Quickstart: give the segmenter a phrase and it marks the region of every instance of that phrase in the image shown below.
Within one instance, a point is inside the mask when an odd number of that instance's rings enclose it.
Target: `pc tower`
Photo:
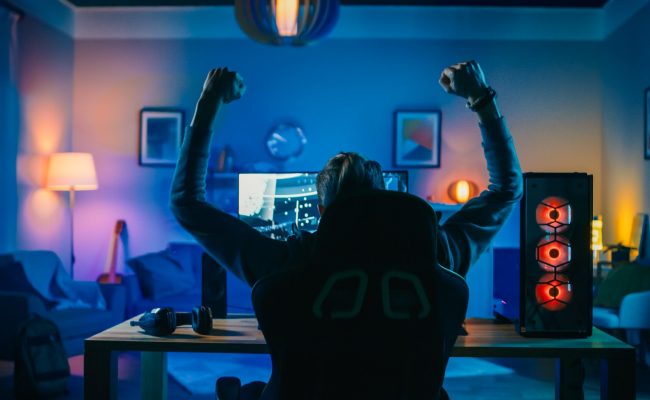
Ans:
[[[520,307],[519,331],[523,336],[544,337],[586,337],[592,334],[592,259],[590,251],[592,210],[592,176],[584,173],[525,173],[524,178],[524,194],[520,209],[521,214]]]

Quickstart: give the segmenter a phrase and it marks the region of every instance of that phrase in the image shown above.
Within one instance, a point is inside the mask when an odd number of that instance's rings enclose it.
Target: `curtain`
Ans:
[[[17,184],[16,167],[18,144],[19,121],[18,110],[18,99],[16,81],[16,46],[17,26],[19,15],[5,8],[0,4],[0,89],[1,93],[0,102],[0,253],[15,251],[17,231]]]

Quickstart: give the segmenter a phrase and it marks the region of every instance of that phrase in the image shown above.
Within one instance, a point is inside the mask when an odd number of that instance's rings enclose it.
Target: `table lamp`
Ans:
[[[55,153],[50,156],[47,177],[47,188],[56,191],[69,191],[71,251],[70,275],[74,279],[74,265],[75,261],[74,248],[74,234],[73,213],[75,202],[75,191],[96,190],[98,186],[93,158],[93,156],[89,153],[63,152],[65,153]]]
[[[466,180],[461,179],[453,182],[449,185],[447,193],[452,201],[458,204],[462,204],[466,203],[469,199],[473,198],[478,193],[478,189],[477,185],[473,182]]]

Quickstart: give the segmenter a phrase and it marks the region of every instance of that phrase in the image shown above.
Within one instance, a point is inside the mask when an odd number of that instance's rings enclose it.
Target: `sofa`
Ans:
[[[119,285],[107,285],[86,281],[75,281],[70,278],[57,255],[50,251],[26,251],[0,255],[0,308],[4,313],[3,322],[0,326],[0,360],[14,360],[16,336],[23,322],[35,315],[39,315],[54,322],[59,329],[64,347],[68,356],[83,354],[84,339],[102,331],[122,321],[124,316],[125,304],[125,289]],[[39,276],[43,276],[42,282],[33,282],[29,280]],[[43,293],[52,286],[52,293]]]
[[[164,250],[144,254],[127,260],[127,265],[131,271],[123,277],[122,284],[126,290],[126,319],[158,307],[171,307],[178,311],[189,311],[194,307],[201,305],[211,306],[214,317],[226,317],[226,271],[207,255],[197,243],[171,242]]]

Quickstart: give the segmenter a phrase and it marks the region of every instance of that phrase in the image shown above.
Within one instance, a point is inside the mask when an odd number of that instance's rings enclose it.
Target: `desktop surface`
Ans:
[[[116,399],[117,371],[116,353],[122,351],[141,351],[142,375],[148,378],[141,382],[142,398],[166,398],[166,387],[167,373],[165,352],[250,353],[263,354],[268,353],[268,348],[255,318],[213,319],[213,329],[210,335],[198,335],[188,326],[178,327],[173,334],[165,337],[156,337],[143,334],[139,327],[130,326],[130,319],[85,340],[84,358],[84,398],[101,399]],[[594,327],[592,337],[575,339],[529,338],[523,337],[516,332],[512,324],[501,324],[489,319],[467,319],[465,325],[469,335],[459,336],[452,350],[451,357],[503,357],[556,358],[558,367],[556,374],[556,398],[573,398],[576,393],[582,393],[582,381],[575,382],[575,361],[584,358],[600,358],[602,363],[601,399],[635,399],[635,352],[634,348]]]
[[[459,336],[452,352],[452,356],[493,357],[544,357],[553,358],[571,355],[575,357],[597,357],[606,356],[609,352],[623,350],[633,351],[633,347],[593,327],[592,337],[573,339],[539,338],[529,338],[519,335],[512,324],[504,324],[491,319],[470,318],[465,321],[466,336]],[[136,320],[141,316],[136,316],[86,340],[86,345],[95,348],[110,348],[114,350],[219,352],[267,353],[268,348],[255,318],[230,318],[213,320],[213,331],[208,335],[200,335],[194,332],[191,326],[179,326],[173,334],[163,337],[146,335],[139,327],[133,327],[129,324],[131,320]]]

